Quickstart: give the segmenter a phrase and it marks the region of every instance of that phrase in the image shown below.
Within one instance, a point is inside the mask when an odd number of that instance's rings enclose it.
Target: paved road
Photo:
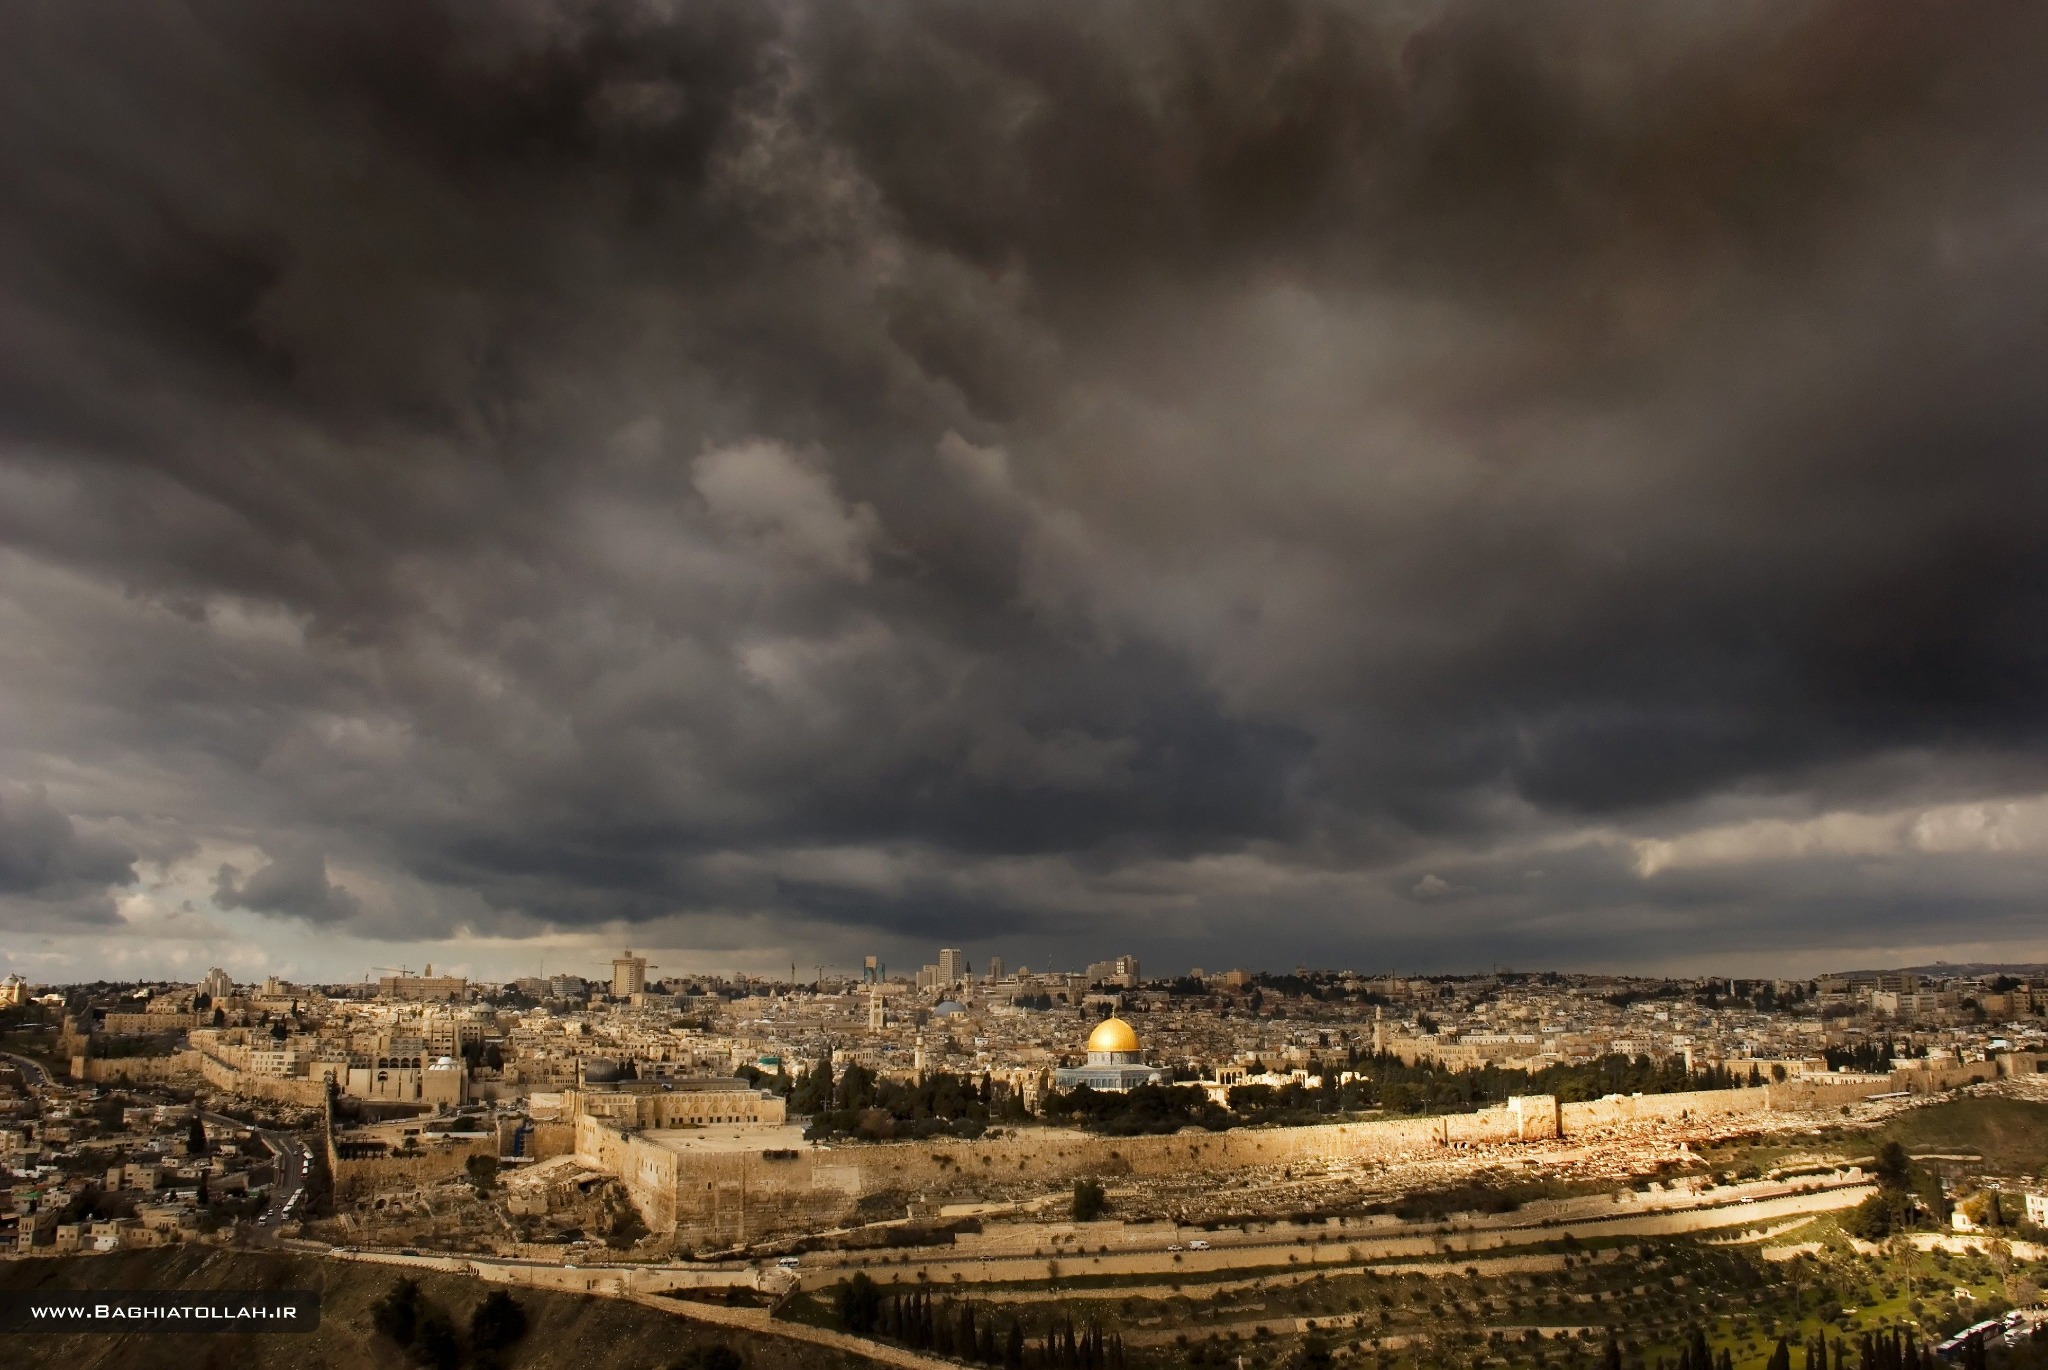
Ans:
[[[277,1182],[273,1189],[271,1202],[259,1220],[258,1229],[264,1241],[274,1240],[289,1215],[303,1218],[312,1155],[310,1146],[292,1134],[260,1130],[258,1134],[276,1158]]]
[[[303,1216],[304,1194],[309,1177],[312,1155],[309,1145],[292,1133],[259,1129],[253,1131],[275,1157],[277,1176],[270,1201],[257,1223],[257,1237],[264,1242],[274,1242],[285,1223],[288,1209],[294,1216]],[[27,1085],[41,1087],[52,1083],[47,1069],[32,1059],[12,1052],[0,1052],[0,1056],[21,1070]],[[201,1117],[207,1122],[224,1128],[241,1129],[248,1125],[226,1115],[202,1110]]]
[[[309,1178],[312,1156],[310,1145],[293,1133],[252,1128],[253,1134],[275,1157],[276,1181],[272,1188],[270,1201],[256,1223],[256,1236],[261,1243],[274,1243],[287,1223],[287,1213],[294,1219],[304,1217],[305,1192]],[[242,1129],[250,1125],[225,1115],[202,1110],[201,1117],[205,1122],[228,1128]]]

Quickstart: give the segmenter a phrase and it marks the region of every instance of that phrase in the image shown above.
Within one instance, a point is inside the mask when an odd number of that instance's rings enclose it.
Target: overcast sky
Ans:
[[[235,973],[337,978],[428,960],[485,977],[597,966],[629,944],[669,971],[923,963],[943,944],[1041,967],[1134,951],[1152,972],[1234,965],[1778,972],[2048,952],[2048,8],[2019,4],[1015,3],[69,0],[0,9],[0,967],[43,979]]]

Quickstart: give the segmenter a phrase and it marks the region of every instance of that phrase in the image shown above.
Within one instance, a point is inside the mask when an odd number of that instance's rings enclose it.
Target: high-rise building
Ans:
[[[223,969],[216,967],[210,969],[205,978],[201,983],[201,989],[217,1004],[222,1003],[233,995],[233,983],[230,976]]]
[[[1138,958],[1126,954],[1110,960],[1088,964],[1085,977],[1090,984],[1116,985],[1126,988],[1135,988],[1140,979]]]
[[[635,957],[628,948],[621,956],[613,959],[611,993],[613,997],[622,999],[644,991],[646,986],[646,973],[649,964],[645,957]]]
[[[987,964],[987,978],[992,983],[1002,981],[1004,974],[1004,961],[999,955],[990,955]]]
[[[938,966],[940,984],[955,985],[968,977],[968,966],[962,950],[957,948],[947,948],[940,951]]]

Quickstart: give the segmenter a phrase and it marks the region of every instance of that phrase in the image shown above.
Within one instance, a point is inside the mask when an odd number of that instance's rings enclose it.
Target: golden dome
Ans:
[[[1137,1036],[1129,1024],[1117,1017],[1108,1017],[1097,1025],[1088,1039],[1087,1048],[1088,1052],[1137,1052],[1139,1048]]]

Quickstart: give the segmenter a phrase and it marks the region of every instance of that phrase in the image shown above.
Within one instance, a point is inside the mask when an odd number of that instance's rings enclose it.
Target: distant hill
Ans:
[[[1871,969],[1830,972],[1842,976],[1870,976],[1882,973],[1909,972],[1931,977],[1969,977],[2004,974],[2020,978],[2048,975],[2048,963],[1944,963],[1888,968],[1883,971]]]
[[[239,1251],[197,1245],[95,1256],[0,1262],[0,1289],[313,1289],[322,1292],[320,1329],[311,1335],[22,1335],[8,1338],[9,1365],[89,1370],[387,1370],[407,1361],[370,1331],[369,1308],[399,1277],[393,1268],[311,1256]],[[667,1370],[697,1347],[723,1343],[739,1353],[750,1370],[870,1370],[877,1363],[806,1343],[713,1328],[622,1300],[520,1289],[511,1291],[526,1309],[531,1329],[507,1362],[507,1370]],[[465,1276],[408,1270],[418,1277],[425,1296],[466,1326],[470,1311],[487,1292],[502,1287]]]

